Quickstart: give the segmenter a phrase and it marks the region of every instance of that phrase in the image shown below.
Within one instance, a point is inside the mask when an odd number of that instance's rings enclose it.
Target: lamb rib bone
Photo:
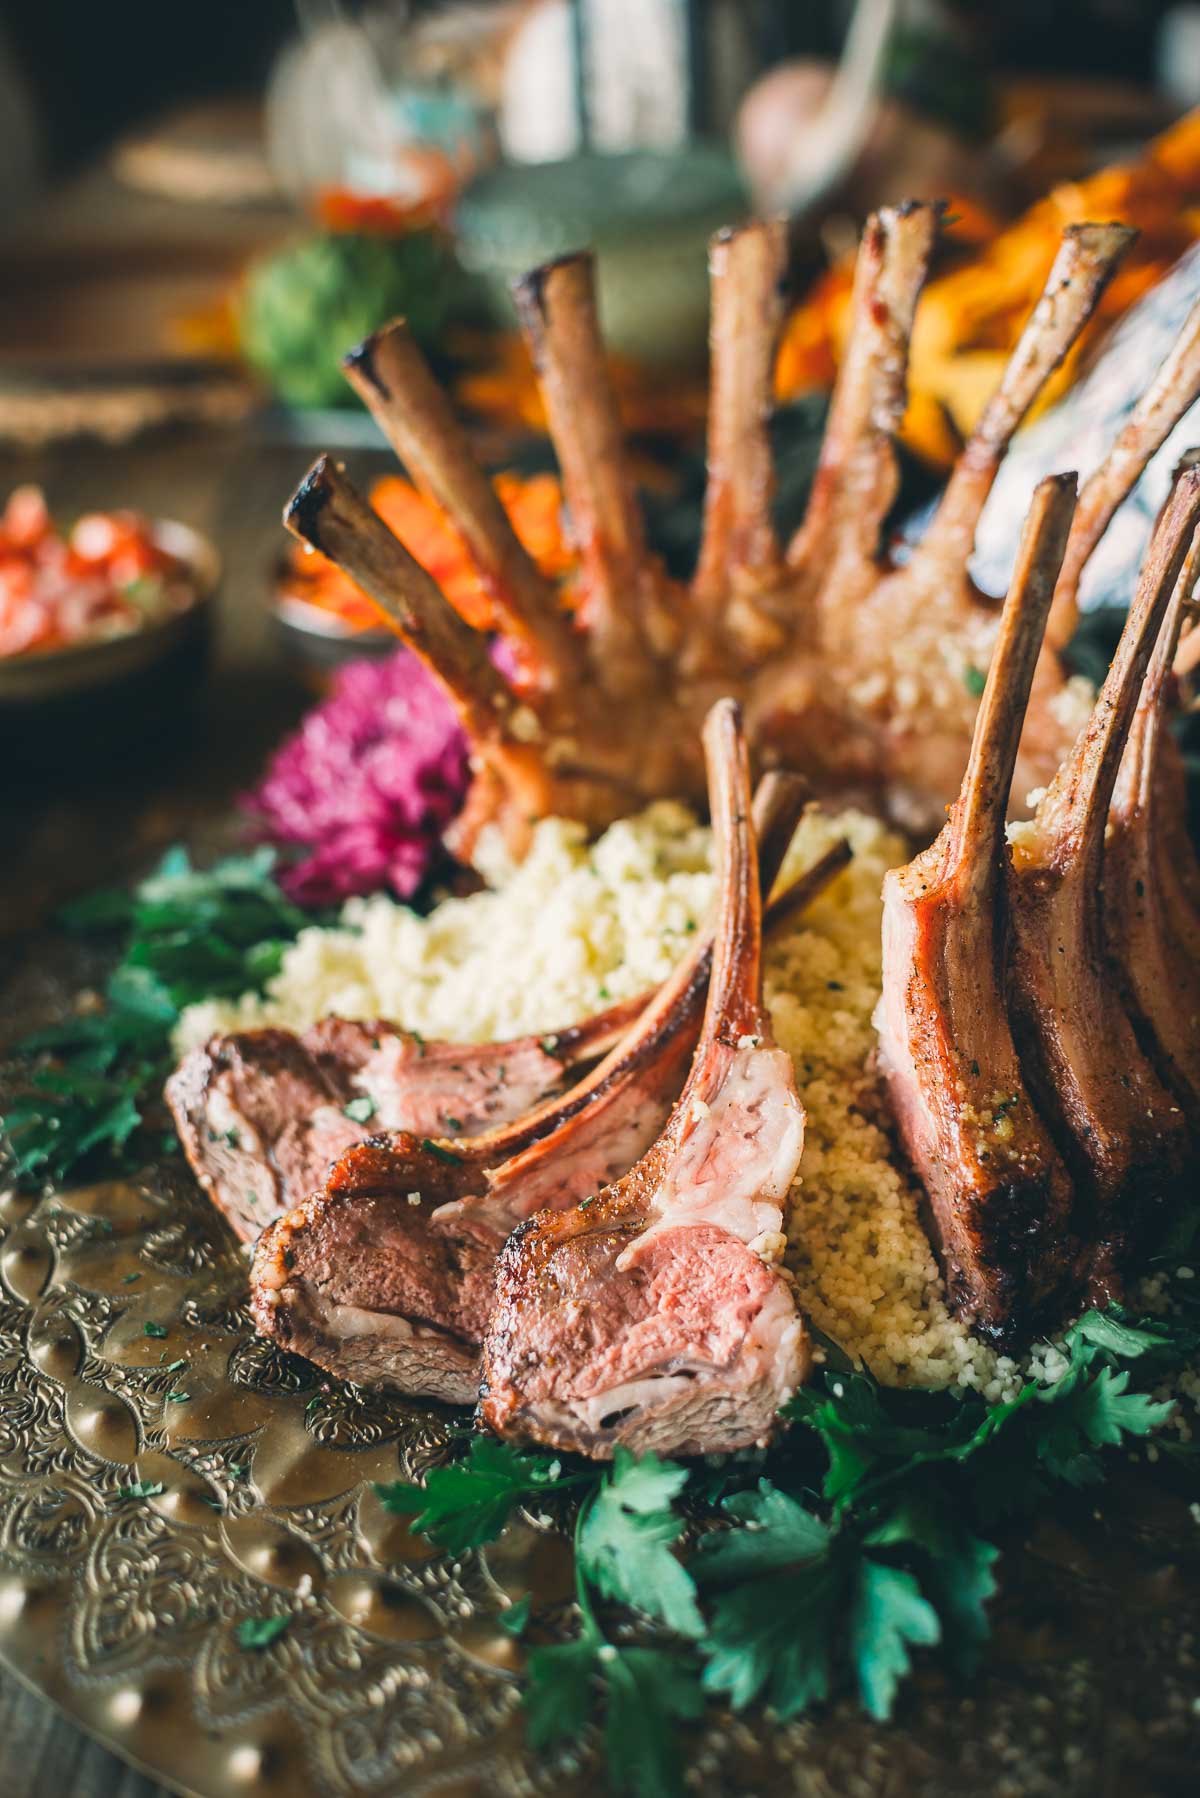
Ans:
[[[840,598],[848,566],[857,589],[866,570],[872,586],[879,577],[880,534],[898,489],[898,470],[892,441],[901,424],[907,401],[906,379],[909,344],[917,305],[945,209],[942,203],[911,202],[879,210],[866,221],[856,261],[849,335],[835,387],[805,519],[788,547],[788,563],[802,576],[801,605],[825,596],[825,603],[852,608],[856,597]]]
[[[787,765],[816,767],[839,784],[869,789],[879,778],[881,747],[870,728],[845,729],[844,620],[851,619],[881,577],[880,537],[898,488],[898,468],[892,440],[905,410],[908,347],[917,300],[937,237],[943,209],[938,203],[912,202],[872,214],[865,225],[856,261],[848,341],[836,382],[805,518],[787,549],[787,582],[757,596],[757,613],[776,617],[786,640],[753,674],[747,692],[747,724],[756,742]],[[748,614],[749,600],[742,596],[738,618]]]
[[[1013,932],[1011,1012],[1027,1080],[1072,1173],[1077,1197],[1076,1229],[1091,1245],[1092,1279],[1096,1292],[1111,1290],[1123,1264],[1183,1178],[1189,1158],[1185,1116],[1142,1051],[1112,975],[1105,944],[1104,894],[1105,832],[1114,784],[1146,667],[1200,516],[1200,468],[1181,475],[1147,553],[1127,623],[1088,724],[1039,803],[1032,822],[1015,835],[1008,885]]]
[[[755,655],[784,642],[783,630],[767,618],[757,600],[778,585],[785,574],[782,556],[769,511],[776,481],[767,427],[772,405],[774,356],[783,313],[782,295],[787,256],[786,220],[758,221],[716,234],[709,246],[711,302],[707,474],[701,547],[691,589],[691,615],[711,657],[723,636],[748,646]]]
[[[401,461],[420,488],[452,518],[463,539],[497,613],[497,625],[521,647],[523,667],[552,692],[572,692],[581,674],[580,647],[559,607],[556,594],[520,543],[491,483],[477,461],[443,388],[433,375],[403,320],[392,320],[342,359],[345,375],[366,404]]]
[[[467,843],[485,814],[498,816],[512,845],[526,846],[533,821],[548,814],[607,819],[629,809],[627,792],[619,785],[622,755],[618,744],[611,769],[599,750],[580,779],[562,765],[566,742],[549,731],[531,705],[520,704],[487,656],[485,641],[448,605],[432,578],[409,554],[330,457],[320,457],[283,513],[286,528],[340,565],[378,607],[386,619],[446,689],[470,738],[475,779],[465,810],[454,828],[458,839]]]
[[[682,1079],[683,1063],[694,1043],[711,957],[711,940],[700,940],[622,1044],[576,1089],[517,1122],[473,1141],[419,1141],[408,1133],[373,1139],[341,1158],[322,1190],[265,1234],[256,1256],[253,1281],[257,1325],[337,1374],[346,1372],[336,1327],[322,1327],[322,1318],[354,1317],[355,1378],[468,1403],[477,1384],[477,1350],[487,1319],[490,1286],[484,1278],[513,1224],[543,1203],[567,1204],[630,1164],[659,1131]],[[793,779],[772,787],[768,777],[755,800],[772,860],[763,864],[766,880],[786,848],[802,800]],[[844,864],[844,854],[830,851],[784,894],[794,908],[800,889],[810,900]],[[369,1241],[376,1245],[369,1269],[340,1249]],[[364,1336],[375,1335],[380,1355],[371,1372]],[[454,1393],[446,1386],[451,1370],[458,1383]]]
[[[722,700],[704,726],[719,879],[714,961],[701,1034],[686,1084],[662,1134],[627,1175],[569,1211],[542,1211],[511,1236],[500,1259],[495,1310],[485,1343],[482,1417],[495,1431],[606,1457],[618,1445],[668,1454],[725,1451],[767,1439],[779,1407],[806,1374],[811,1350],[787,1284],[750,1245],[781,1244],[782,1207],[800,1159],[804,1120],[788,1057],[774,1046],[761,997],[761,909],[749,812],[748,757],[737,706]]]
[[[679,632],[668,584],[648,554],[635,484],[628,464],[616,401],[609,376],[596,308],[594,261],[590,254],[570,254],[537,268],[512,285],[518,313],[535,362],[562,473],[573,536],[582,558],[582,621],[587,630],[591,657],[603,686],[615,694],[638,693],[657,684],[656,657],[675,648]]]
[[[1015,429],[1084,326],[1135,232],[1119,226],[1068,226],[1042,294],[1023,331],[999,385],[955,465],[930,525],[908,562],[879,579],[862,603],[846,602],[836,590],[823,612],[840,614],[842,624],[833,640],[852,668],[846,710],[881,739],[882,757],[892,782],[891,809],[899,822],[918,832],[938,817],[946,793],[958,789],[978,702],[969,675],[987,668],[998,622],[995,609],[974,587],[967,572],[978,520]],[[1018,777],[1018,795],[1047,779],[1063,753],[1062,732],[1053,714],[1053,702],[1066,677],[1053,657],[1038,671],[1027,716],[1026,761],[1030,753],[1029,727],[1047,739],[1041,763]]]
[[[1199,301],[1190,312],[1177,339],[1155,377],[1133,409],[1104,460],[1084,484],[1046,632],[1047,645],[1056,650],[1064,649],[1073,635],[1079,618],[1078,589],[1083,570],[1116,512],[1137,483],[1148,464],[1200,393],[1200,305]]]
[[[1196,866],[1187,828],[1186,801],[1174,767],[1164,772],[1161,758],[1175,746],[1166,742],[1166,710],[1183,618],[1200,572],[1200,534],[1192,540],[1151,657],[1119,769],[1109,812],[1104,868],[1104,910],[1107,942],[1142,1046],[1186,1113],[1194,1138],[1200,1137],[1200,946],[1187,887],[1176,871],[1176,860]]]
[[[1008,797],[1028,695],[1075,505],[1075,476],[1065,474],[1040,483],[1028,515],[976,723],[968,768],[952,814],[934,844],[884,881],[882,993],[876,1012],[881,1066],[904,1148],[928,1194],[950,1303],[978,1332],[1000,1343],[1027,1340],[1043,1321],[1056,1322],[1075,1275],[1077,1252],[1070,1235],[1072,1188],[1069,1174],[1026,1088],[1007,1016],[1004,878]]]

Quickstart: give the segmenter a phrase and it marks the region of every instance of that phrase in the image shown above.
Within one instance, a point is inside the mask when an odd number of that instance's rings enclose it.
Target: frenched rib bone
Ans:
[[[1009,886],[1013,930],[1012,999],[1016,1034],[1030,1086],[1057,1138],[1076,1185],[1079,1234],[1093,1245],[1093,1280],[1103,1291],[1178,1186],[1188,1163],[1188,1132],[1184,1114],[1140,1046],[1111,967],[1106,941],[1105,834],[1114,786],[1145,673],[1200,516],[1200,468],[1182,474],[1147,553],[1134,603],[1091,718],[1015,844]]]
[[[562,472],[573,535],[583,566],[583,619],[593,643],[593,656],[602,681],[615,694],[637,691],[653,682],[655,650],[673,647],[677,634],[665,581],[648,554],[636,488],[628,463],[597,314],[593,258],[580,254],[565,256],[534,271],[513,286],[518,313],[538,371],[552,435]]]
[[[1191,309],[1179,337],[1150,385],[1137,403],[1108,453],[1082,489],[1047,628],[1046,641],[1055,650],[1066,648],[1078,623],[1078,589],[1083,570],[1120,505],[1132,491],[1150,461],[1200,394],[1200,301]]]
[[[701,1034],[686,1085],[661,1136],[625,1177],[567,1211],[542,1211],[514,1234],[501,1256],[494,1313],[484,1348],[483,1417],[495,1431],[606,1457],[617,1445],[672,1454],[725,1451],[767,1439],[780,1406],[804,1377],[811,1354],[789,1287],[755,1249],[779,1239],[784,1204],[799,1161],[805,1123],[788,1057],[773,1044],[761,996],[761,905],[749,806],[748,757],[736,707],[726,700],[714,707],[705,730],[719,875],[714,961]]]
[[[399,458],[421,489],[451,516],[464,539],[496,610],[496,621],[524,652],[523,661],[555,692],[574,689],[580,668],[579,648],[560,609],[555,594],[518,539],[488,477],[478,463],[450,403],[402,320],[393,320],[344,358],[345,375],[372,413]]]
[[[755,222],[718,234],[710,244],[711,316],[707,479],[701,547],[692,589],[692,609],[700,634],[711,652],[723,629],[753,651],[780,644],[783,633],[764,616],[759,601],[781,583],[784,562],[769,511],[776,481],[767,428],[772,408],[774,359],[783,311],[783,284],[787,255],[786,222]]]
[[[975,588],[967,571],[979,518],[1015,429],[1090,317],[1118,261],[1135,234],[1120,226],[1068,226],[1042,295],[1024,329],[997,389],[954,467],[932,521],[907,564],[878,579],[853,614],[841,639],[851,673],[850,708],[877,737],[890,784],[889,806],[897,820],[919,834],[939,817],[948,795],[958,790],[978,705],[973,686],[988,667],[997,628],[996,612]],[[1048,739],[1049,762],[1029,775],[1029,785],[1047,780],[1065,747],[1051,708],[1066,676],[1056,660],[1031,692],[1030,713],[1051,715],[1041,734]]]
[[[876,1015],[882,1068],[903,1145],[929,1196],[950,1301],[980,1332],[998,1341],[1026,1339],[1044,1318],[1054,1321],[1075,1275],[1077,1252],[1071,1238],[1072,1189],[1069,1174],[1026,1088],[1009,1024],[1006,993],[1005,830],[1008,796],[1028,695],[1074,509],[1075,476],[1044,480],[1034,495],[976,723],[968,769],[950,818],[934,844],[884,882],[882,993]]]
[[[478,1383],[478,1350],[490,1311],[490,1269],[512,1227],[543,1205],[566,1206],[624,1172],[658,1135],[679,1089],[699,1025],[712,955],[711,936],[703,936],[626,1037],[578,1086],[509,1126],[468,1141],[420,1141],[405,1132],[373,1139],[348,1153],[332,1170],[323,1189],[270,1230],[259,1245],[252,1281],[258,1327],[335,1373],[402,1390],[468,1402]],[[769,881],[788,845],[804,798],[791,777],[769,777],[755,800],[767,854],[762,877]],[[837,846],[781,895],[791,910],[811,899],[845,863],[845,846]],[[352,1372],[342,1355],[339,1320],[354,1316]],[[370,1270],[340,1244],[377,1243]]]
[[[1200,1138],[1200,949],[1187,874],[1195,885],[1196,860],[1187,829],[1185,794],[1166,725],[1172,674],[1183,618],[1200,570],[1200,536],[1192,541],[1156,643],[1123,754],[1111,805],[1105,850],[1104,907],[1107,941],[1139,1039],[1163,1081],[1183,1107],[1195,1139]]]

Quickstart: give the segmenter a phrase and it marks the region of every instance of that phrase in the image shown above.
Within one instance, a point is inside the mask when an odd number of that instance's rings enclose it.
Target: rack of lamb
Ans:
[[[713,240],[709,474],[699,561],[690,584],[671,580],[650,553],[603,355],[590,258],[570,255],[531,273],[516,287],[520,313],[541,381],[579,559],[572,618],[520,545],[448,402],[401,321],[386,326],[346,357],[345,370],[413,477],[454,519],[491,600],[490,623],[510,644],[510,679],[498,672],[485,646],[327,456],[315,464],[284,513],[290,530],[343,567],[447,687],[473,745],[474,782],[454,842],[468,850],[481,824],[498,818],[519,850],[534,819],[553,812],[601,827],[659,795],[704,799],[698,726],[718,696],[739,698],[756,763],[802,769],[820,790],[864,795],[919,837],[934,831],[967,763],[980,680],[996,645],[999,609],[972,585],[967,570],[977,522],[1015,429],[1080,333],[1133,234],[1119,225],[1071,225],[997,390],[964,448],[922,543],[901,567],[880,544],[898,484],[892,437],[903,413],[908,345],[921,286],[940,231],[940,206],[914,201],[872,216],[859,248],[850,333],[805,521],[786,547],[772,524],[773,470],[767,432],[786,253],[782,223],[757,221]],[[1073,628],[1077,579],[1109,520],[1166,434],[1200,392],[1200,307],[1112,449],[1086,486],[1067,548],[1051,637],[1035,669],[1014,786],[1015,801],[1052,778],[1078,723],[1060,649]]]

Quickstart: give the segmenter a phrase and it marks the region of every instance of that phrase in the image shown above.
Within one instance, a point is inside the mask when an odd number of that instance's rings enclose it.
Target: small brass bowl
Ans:
[[[341,666],[359,659],[384,659],[401,647],[399,637],[387,627],[356,629],[331,610],[314,604],[303,593],[302,586],[290,580],[288,564],[282,561],[276,570],[276,578],[269,602],[274,631],[287,661],[309,688],[322,693]]]

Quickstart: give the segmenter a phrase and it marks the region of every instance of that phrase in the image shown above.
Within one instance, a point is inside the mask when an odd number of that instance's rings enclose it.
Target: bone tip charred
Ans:
[[[323,453],[314,463],[285,507],[282,520],[289,531],[308,542],[315,542],[322,514],[333,497],[333,482],[339,466],[328,453]]]
[[[343,355],[341,362],[342,369],[353,385],[368,386],[381,395],[387,395],[388,388],[377,367],[377,355],[379,347],[384,338],[405,330],[403,319],[396,319],[367,336],[363,341]]]

